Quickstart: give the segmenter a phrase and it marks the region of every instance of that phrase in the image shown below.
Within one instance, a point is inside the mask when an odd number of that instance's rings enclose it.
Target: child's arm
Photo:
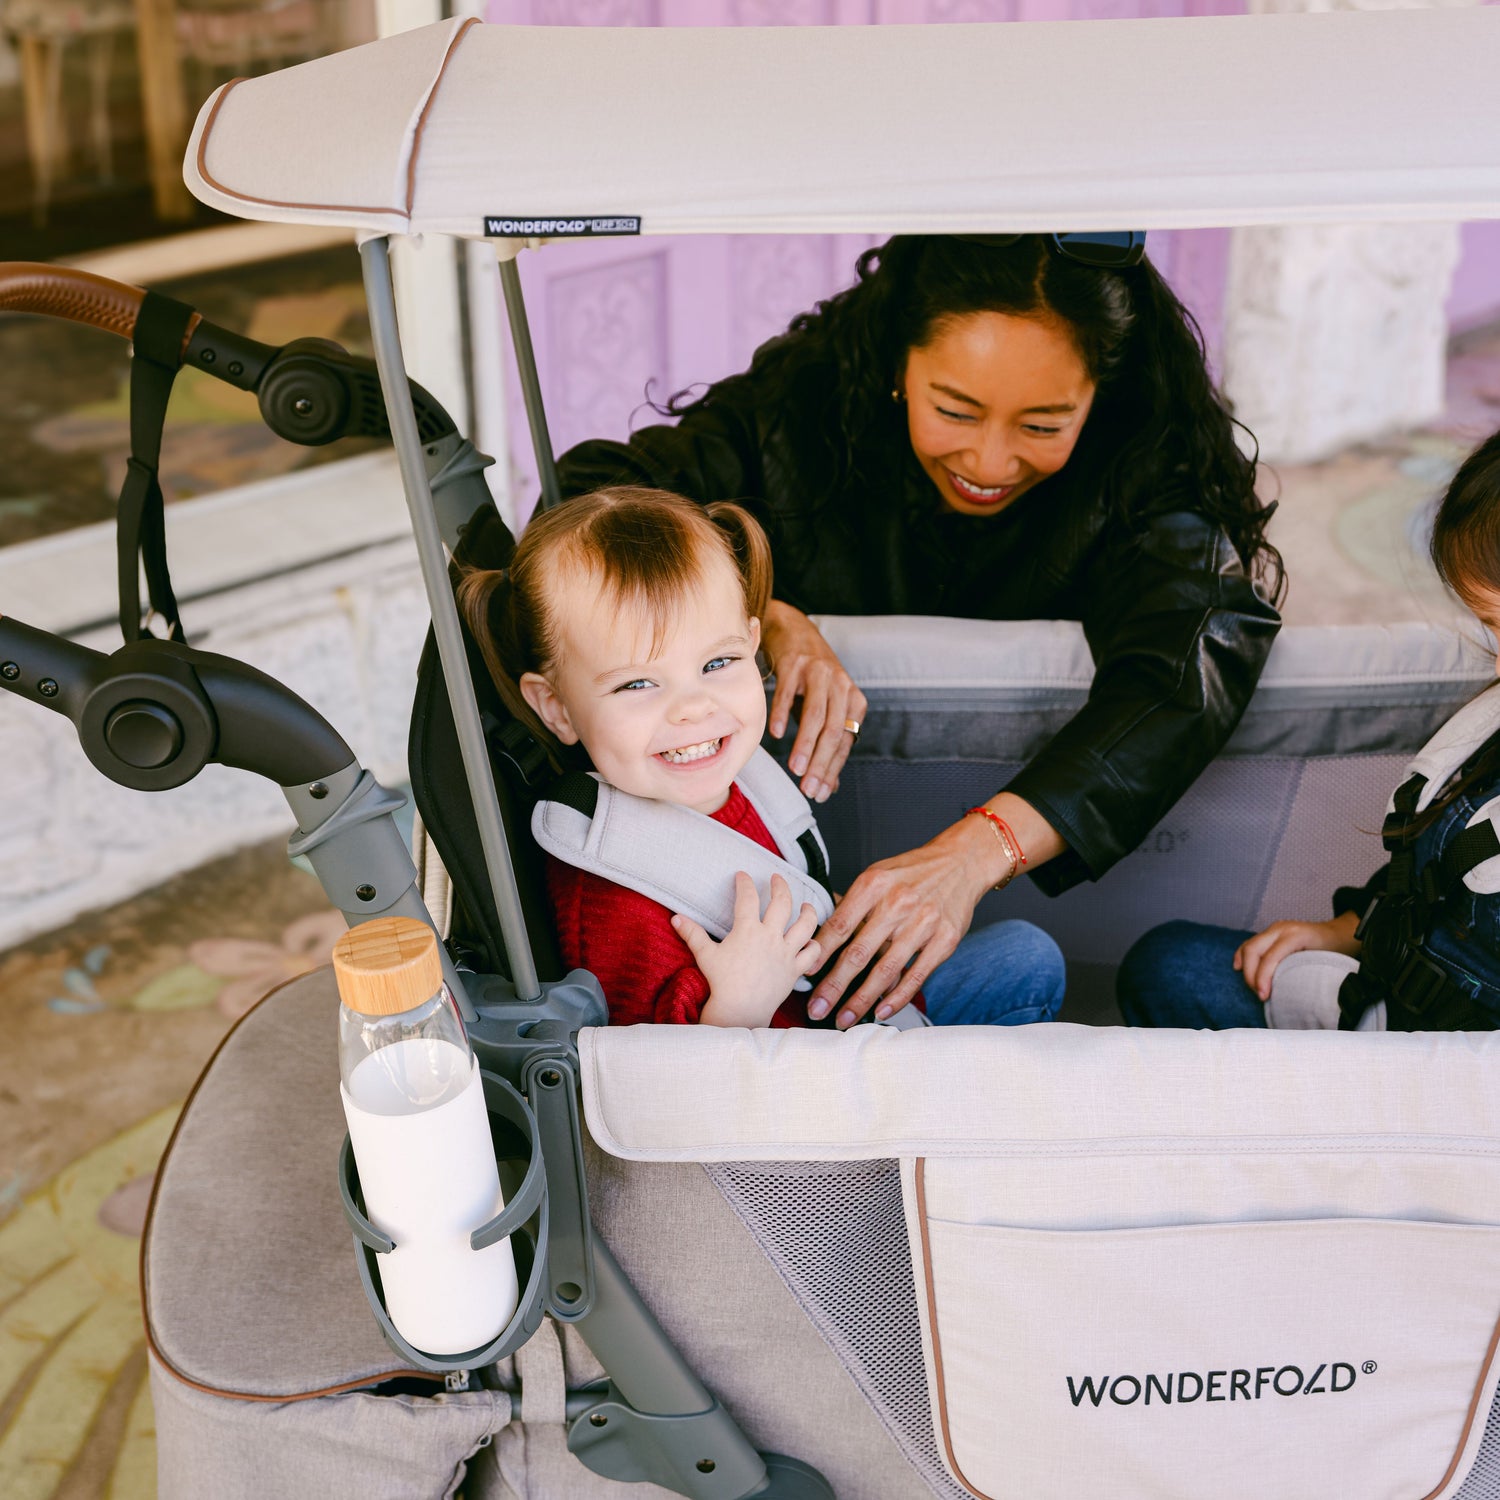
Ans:
[[[793,922],[791,891],[780,875],[771,876],[771,895],[764,918],[760,915],[758,893],[748,873],[736,874],[735,922],[723,942],[715,942],[699,924],[684,915],[674,915],[672,925],[688,947],[710,986],[710,996],[699,1017],[699,1023],[730,1027],[766,1027],[797,979],[815,971],[821,958],[821,946],[811,937],[817,926],[816,911],[806,902]]]
[[[1246,983],[1263,1002],[1269,998],[1274,975],[1282,960],[1294,952],[1314,950],[1336,952],[1357,958],[1362,943],[1354,936],[1360,920],[1358,913],[1350,911],[1325,922],[1280,920],[1248,939],[1236,950],[1233,961],[1234,968],[1242,973]]]

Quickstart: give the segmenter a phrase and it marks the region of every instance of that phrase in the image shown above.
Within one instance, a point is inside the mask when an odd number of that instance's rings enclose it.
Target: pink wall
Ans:
[[[635,426],[657,419],[644,402],[647,388],[657,401],[690,384],[715,380],[744,366],[757,344],[783,330],[790,317],[852,280],[855,257],[871,241],[855,236],[649,236],[638,239],[564,245],[520,258],[555,450],[559,452],[587,436],[623,437]],[[1148,17],[1242,13],[1244,0],[490,0],[487,18],[498,23],[595,26],[877,24]],[[1220,340],[1229,243],[1228,230],[1153,232],[1147,245],[1152,259],[1199,321],[1213,359]],[[1450,311],[1453,321],[1474,324],[1500,312],[1500,226],[1468,226]],[[526,506],[535,492],[535,469],[525,439],[516,441],[515,492]],[[524,417],[512,382],[512,432],[526,433]]]
[[[1450,326],[1458,332],[1500,319],[1500,220],[1463,225],[1461,256],[1446,311]]]

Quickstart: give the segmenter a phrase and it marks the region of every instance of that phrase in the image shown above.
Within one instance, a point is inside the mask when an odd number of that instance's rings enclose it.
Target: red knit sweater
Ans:
[[[611,1024],[656,1023],[697,1024],[709,996],[709,985],[687,946],[670,925],[670,911],[663,905],[590,872],[586,872],[547,855],[546,879],[564,965],[588,969],[599,979],[608,1002]],[[771,835],[737,784],[714,819],[774,853],[780,853]],[[769,1024],[778,1028],[807,1026],[807,994],[793,993],[777,1010]]]

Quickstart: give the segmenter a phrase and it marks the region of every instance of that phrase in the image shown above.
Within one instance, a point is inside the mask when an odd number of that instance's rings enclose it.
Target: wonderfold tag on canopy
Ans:
[[[641,234],[641,220],[639,216],[530,216],[486,215],[484,219],[484,236],[505,238],[528,237],[562,238],[632,236]]]

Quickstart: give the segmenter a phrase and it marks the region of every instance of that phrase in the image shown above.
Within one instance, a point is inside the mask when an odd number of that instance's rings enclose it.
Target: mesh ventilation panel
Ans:
[[[1453,1500],[1500,1500],[1500,1391],[1498,1389],[1486,1423],[1482,1440],[1473,1467],[1461,1486],[1455,1493]]]
[[[965,1500],[969,1493],[952,1478],[943,1462],[934,1436],[922,1348],[918,1307],[909,1253],[898,1163],[887,1161],[711,1164],[705,1168],[930,1490],[945,1500]]]
[[[1248,925],[1259,929],[1276,920],[1289,917],[1326,917],[1332,892],[1336,886],[1360,884],[1386,861],[1379,837],[1388,797],[1403,779],[1409,755],[1369,755],[1307,761],[1280,837],[1272,870],[1258,909]]]

